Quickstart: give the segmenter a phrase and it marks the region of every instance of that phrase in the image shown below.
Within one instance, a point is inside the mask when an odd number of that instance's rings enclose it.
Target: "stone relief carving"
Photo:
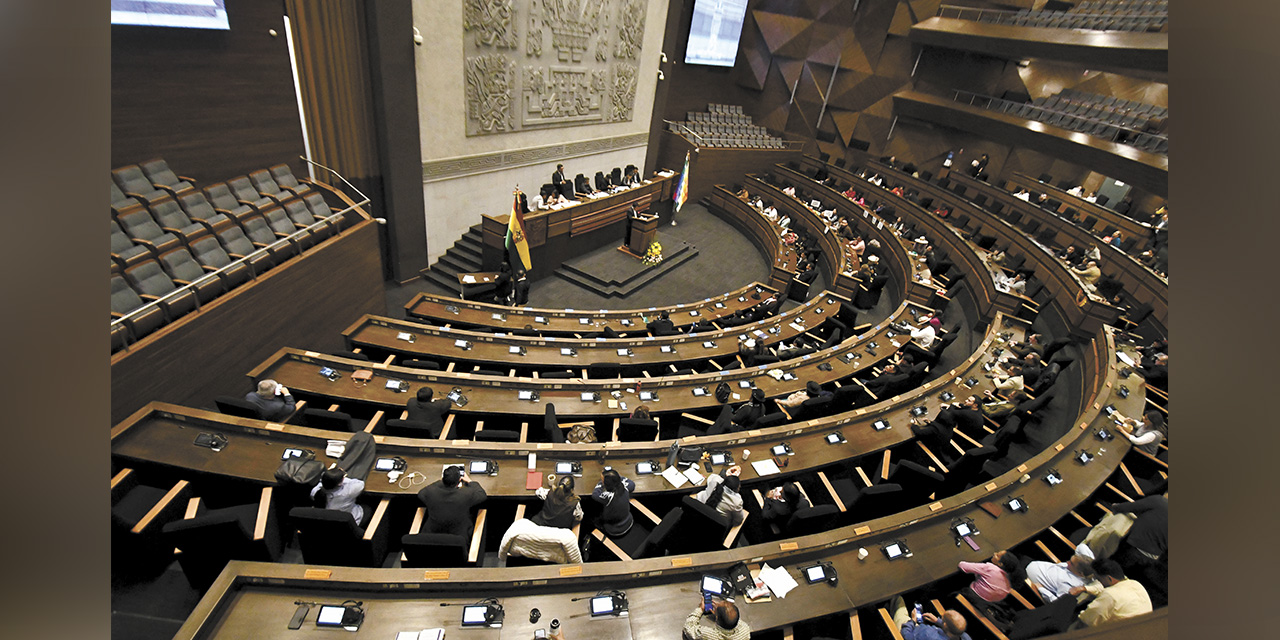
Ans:
[[[480,50],[467,58],[467,136],[487,135],[529,129],[632,120],[640,54],[648,0],[464,0],[464,46],[468,52]],[[518,37],[516,24],[527,25],[523,38]],[[525,60],[519,73],[515,70],[517,58]]]
[[[618,29],[614,57],[623,59],[638,60],[643,40],[645,21],[645,4],[639,0],[625,0],[619,12]]]
[[[513,19],[513,0],[465,0],[463,23],[464,30],[476,32],[475,46],[487,45],[499,48],[516,48],[518,39]]]
[[[630,121],[635,100],[637,73],[637,67],[624,63],[614,65],[614,74],[612,88],[612,110],[608,119],[612,121]]]
[[[515,62],[499,54],[490,54],[467,58],[465,74],[468,122],[475,125],[480,133],[494,133],[512,130],[512,119],[511,106],[512,98],[511,85],[514,80],[515,70]]]

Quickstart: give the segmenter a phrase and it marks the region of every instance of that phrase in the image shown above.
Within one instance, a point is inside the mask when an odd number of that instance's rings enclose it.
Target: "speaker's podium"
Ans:
[[[655,240],[659,217],[657,214],[648,214],[636,212],[631,214],[628,219],[626,247],[631,253],[639,257],[643,257],[650,246]]]

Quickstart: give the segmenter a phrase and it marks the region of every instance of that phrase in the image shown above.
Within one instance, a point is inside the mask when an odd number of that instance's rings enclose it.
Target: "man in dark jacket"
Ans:
[[[432,389],[424,386],[418,390],[416,398],[410,399],[406,406],[409,420],[420,421],[429,425],[433,433],[438,435],[444,427],[444,418],[450,413],[451,403],[448,399],[433,400],[434,393]]]
[[[418,493],[419,500],[426,506],[427,518],[423,531],[431,533],[444,533],[469,538],[472,530],[472,509],[486,500],[487,494],[479,484],[471,481],[460,466],[449,466],[444,470],[441,480],[426,487]]]

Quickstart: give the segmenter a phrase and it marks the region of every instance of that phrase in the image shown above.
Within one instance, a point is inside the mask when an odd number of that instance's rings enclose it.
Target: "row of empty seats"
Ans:
[[[1077,7],[1069,11],[997,11],[952,7],[940,7],[938,16],[973,20],[986,23],[1028,27],[1106,31],[1143,32],[1158,32],[1167,28],[1168,22],[1167,3],[1133,2],[1129,3],[1109,3],[1117,6],[1100,7]]]
[[[334,232],[329,224],[306,230],[338,211],[329,206],[319,191],[296,181],[286,164],[197,190],[191,179],[176,175],[162,159],[114,170],[111,191],[112,342],[114,351],[262,273],[299,253]]]
[[[688,121],[667,123],[669,130],[678,134],[691,134],[695,137],[691,142],[710,147],[749,148],[785,148],[785,140],[770,136],[766,128],[754,125],[751,117],[743,113],[741,106],[710,104],[708,112],[687,112]]]
[[[1168,155],[1168,135],[1149,132],[1164,126],[1165,116],[1132,113],[1120,115],[1111,109],[1074,104],[1071,100],[1053,102],[1054,107],[1061,104],[1069,105],[1072,113],[1028,103],[957,91],[956,99],[972,105],[1063,128],[1163,155]]]

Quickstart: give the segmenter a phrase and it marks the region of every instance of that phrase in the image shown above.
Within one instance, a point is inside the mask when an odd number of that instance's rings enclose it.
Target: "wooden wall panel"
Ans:
[[[351,229],[263,276],[255,283],[204,306],[200,313],[161,330],[162,335],[112,363],[112,425],[116,424],[151,400],[211,408],[216,395],[242,395],[250,391],[243,375],[285,345],[319,351],[344,349],[340,332],[365,313],[385,313],[385,292],[380,255],[377,223],[366,219]]]
[[[245,0],[226,0],[230,31],[123,26],[111,26],[112,120],[111,167],[118,167],[162,156],[177,173],[195,178],[201,186],[282,162],[289,163],[296,175],[307,171],[297,156],[305,153],[284,28],[282,3]]]

